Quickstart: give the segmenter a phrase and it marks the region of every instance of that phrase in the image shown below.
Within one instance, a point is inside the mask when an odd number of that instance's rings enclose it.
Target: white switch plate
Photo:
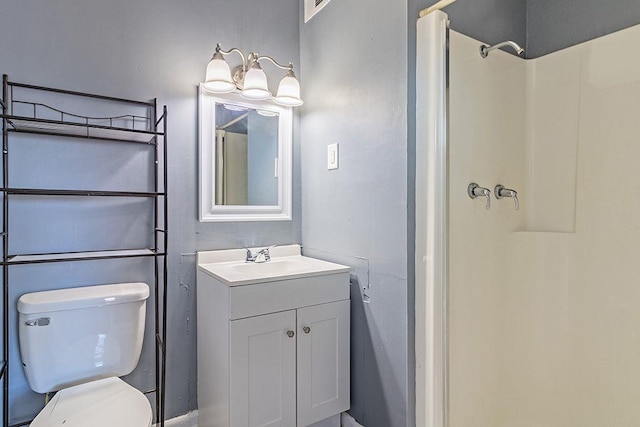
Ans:
[[[328,170],[338,169],[338,158],[339,156],[338,143],[334,143],[327,146],[327,166]]]

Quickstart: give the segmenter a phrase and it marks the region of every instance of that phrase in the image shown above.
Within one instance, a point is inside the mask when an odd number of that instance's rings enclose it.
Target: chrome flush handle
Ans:
[[[25,321],[25,326],[31,327],[36,326],[48,326],[50,323],[50,318],[48,317],[41,317],[43,318],[34,319]]]
[[[503,185],[499,184],[495,186],[494,192],[495,196],[498,200],[505,197],[509,197],[513,198],[515,206],[515,210],[518,211],[519,209],[519,202],[517,196],[517,191],[511,189],[505,188]]]
[[[488,188],[481,187],[476,183],[470,183],[467,188],[467,192],[470,198],[473,199],[482,196],[486,197],[486,205],[485,209],[490,209],[490,201],[491,193]]]

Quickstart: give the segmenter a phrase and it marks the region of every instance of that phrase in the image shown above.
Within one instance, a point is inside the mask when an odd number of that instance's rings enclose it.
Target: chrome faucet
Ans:
[[[245,249],[247,253],[246,256],[246,262],[252,262],[261,263],[265,262],[270,261],[271,258],[270,253],[270,249],[274,248],[277,245],[273,245],[262,249],[258,251],[254,256],[250,249],[246,248]]]

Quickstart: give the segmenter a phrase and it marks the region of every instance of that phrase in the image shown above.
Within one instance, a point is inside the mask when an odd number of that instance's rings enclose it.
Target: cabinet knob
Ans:
[[[287,333],[287,335],[289,338],[293,338],[295,334],[293,330],[289,330],[285,333]]]
[[[309,334],[311,330],[309,326],[305,326],[304,325],[303,330],[305,334]]]

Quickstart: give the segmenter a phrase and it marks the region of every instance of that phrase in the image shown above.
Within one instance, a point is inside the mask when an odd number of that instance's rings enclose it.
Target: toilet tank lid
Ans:
[[[123,283],[61,289],[23,294],[18,301],[17,308],[20,313],[29,314],[60,311],[103,306],[139,301],[147,299],[149,295],[149,286],[145,283]]]

